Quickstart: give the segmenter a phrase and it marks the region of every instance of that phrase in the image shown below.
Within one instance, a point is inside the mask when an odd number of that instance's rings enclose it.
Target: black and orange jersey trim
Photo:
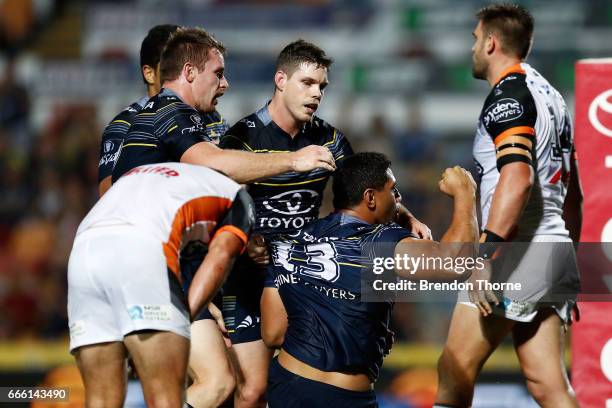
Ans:
[[[537,112],[534,99],[526,83],[526,75],[519,63],[510,67],[504,71],[486,99],[480,116],[480,120],[495,145],[497,166],[499,171],[504,165],[514,162],[522,162],[533,165],[533,149],[535,145],[535,125],[537,118]]]

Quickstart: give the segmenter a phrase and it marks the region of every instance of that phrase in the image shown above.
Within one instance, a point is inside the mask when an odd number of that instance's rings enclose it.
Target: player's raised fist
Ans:
[[[440,190],[451,197],[455,197],[462,194],[466,194],[470,196],[474,196],[476,189],[476,184],[471,175],[468,171],[459,166],[456,166],[452,168],[447,168],[443,173],[439,185]]]
[[[301,172],[307,172],[317,168],[322,168],[333,172],[336,168],[335,161],[330,151],[325,147],[315,145],[311,145],[301,149],[294,153],[293,167],[294,171]]]

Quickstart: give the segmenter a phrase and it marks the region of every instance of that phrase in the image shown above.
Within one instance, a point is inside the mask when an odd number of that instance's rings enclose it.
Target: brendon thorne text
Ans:
[[[386,282],[382,280],[374,280],[371,285],[375,291],[447,291],[470,290],[483,290],[500,291],[504,290],[519,291],[523,288],[521,283],[493,282],[485,280],[476,280],[473,282],[462,282],[458,281],[446,282],[434,282],[422,279],[420,280],[410,280],[402,279],[392,282]]]

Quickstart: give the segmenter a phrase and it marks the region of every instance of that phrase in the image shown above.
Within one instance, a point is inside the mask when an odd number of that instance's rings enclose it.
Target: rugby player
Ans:
[[[137,167],[125,174],[96,204],[79,226],[69,261],[68,272],[68,309],[70,333],[70,350],[75,356],[85,384],[87,406],[122,407],[126,389],[126,358],[129,353],[138,372],[147,406],[181,407],[185,399],[185,384],[189,352],[190,322],[211,300],[228,273],[235,257],[245,249],[255,216],[253,200],[237,183],[210,168],[178,163],[162,163]],[[179,251],[191,241],[201,241],[211,248],[194,277],[186,299],[181,284],[182,279],[179,263]]]
[[[575,158],[570,114],[562,97],[536,70],[524,62],[531,48],[533,33],[533,19],[529,12],[518,5],[488,5],[476,13],[478,22],[473,34],[475,41],[472,49],[474,78],[487,80],[492,89],[483,105],[472,151],[480,173],[480,202],[484,229],[480,241],[486,243],[515,242],[545,242],[549,244],[530,244],[518,267],[511,269],[508,281],[527,283],[526,301],[519,301],[505,293],[474,291],[469,293],[470,302],[456,304],[447,341],[438,363],[439,385],[436,406],[457,407],[471,406],[475,381],[484,363],[508,333],[512,333],[515,348],[529,391],[541,407],[570,407],[578,406],[563,364],[564,329],[571,319],[570,314],[574,303],[571,296],[549,302],[545,296],[554,291],[554,285],[562,282],[577,289],[579,281],[570,237],[579,240],[582,195]],[[489,263],[483,276],[474,273],[471,279],[495,279],[493,264]],[[559,263],[546,272],[542,266],[545,258]]]
[[[180,26],[174,25],[157,25],[149,30],[147,35],[142,42],[140,50],[140,65],[142,78],[147,88],[147,95],[130,105],[117,115],[105,128],[101,138],[99,166],[98,171],[99,193],[100,197],[110,188],[112,172],[125,136],[135,116],[144,106],[149,98],[158,93],[160,89],[159,63],[161,54],[164,46],[170,36]]]
[[[271,347],[283,346],[280,353],[270,366],[268,385],[268,399],[270,408],[325,407],[378,407],[372,386],[379,373],[384,357],[391,349],[393,335],[389,328],[393,300],[375,303],[362,301],[362,270],[372,264],[371,251],[366,249],[369,244],[385,244],[391,248],[375,250],[375,256],[457,256],[459,251],[448,251],[432,240],[419,240],[411,231],[392,222],[396,216],[401,198],[389,162],[384,155],[377,153],[359,153],[346,159],[334,176],[333,187],[335,212],[272,244],[272,262],[266,285],[277,288],[263,307],[266,314],[275,314],[277,319],[264,320],[262,330],[263,340]],[[474,246],[479,237],[475,201],[476,185],[468,172],[458,167],[446,169],[439,183],[440,190],[454,198],[454,211],[451,225],[441,242],[466,242]],[[415,276],[441,280],[464,279],[453,271],[439,270]],[[419,242],[417,250],[410,244]]]
[[[260,324],[260,303],[267,300],[262,298],[264,269],[259,269],[253,260],[265,264],[268,258],[264,242],[275,234],[295,232],[317,218],[323,197],[323,193],[332,172],[327,169],[317,169],[306,173],[288,172],[249,184],[248,189],[256,203],[257,219],[254,237],[260,238],[257,246],[253,239],[249,246],[252,259],[245,255],[240,258],[224,287],[223,313],[233,346],[230,351],[237,376],[235,407],[265,406],[266,375],[271,353],[261,339]],[[341,166],[344,159],[354,153],[350,144],[342,132],[315,115],[328,84],[328,70],[333,62],[321,48],[302,39],[286,45],[277,58],[274,80],[275,90],[271,100],[256,112],[240,120],[225,134],[220,143],[221,148],[261,153],[272,152],[293,152],[306,146],[323,146],[330,150],[337,165]],[[417,220],[403,207],[400,217],[403,223],[409,225],[415,233],[430,238],[431,234],[428,227]]]

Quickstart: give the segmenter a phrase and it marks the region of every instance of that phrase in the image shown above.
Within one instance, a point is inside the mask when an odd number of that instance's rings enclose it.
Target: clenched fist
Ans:
[[[439,187],[442,192],[454,198],[463,194],[471,196],[475,196],[476,184],[471,175],[468,171],[459,166],[456,166],[452,168],[448,168],[443,172],[441,180],[439,182]]]

